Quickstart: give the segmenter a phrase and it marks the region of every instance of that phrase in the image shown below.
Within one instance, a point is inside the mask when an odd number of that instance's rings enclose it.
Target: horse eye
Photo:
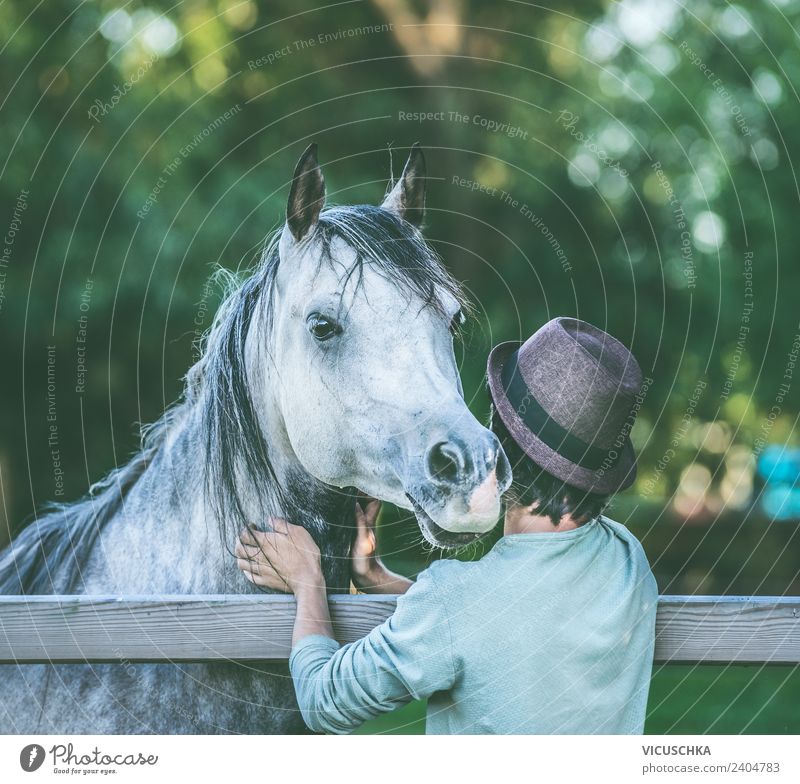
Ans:
[[[341,328],[336,322],[329,318],[316,313],[309,316],[307,322],[309,330],[316,340],[320,341],[324,341],[328,340],[341,332]]]
[[[459,309],[451,319],[450,328],[451,333],[455,335],[458,331],[466,322],[466,318],[463,310]]]

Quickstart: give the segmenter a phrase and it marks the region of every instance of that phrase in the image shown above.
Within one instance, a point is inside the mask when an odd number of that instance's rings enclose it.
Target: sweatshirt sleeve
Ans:
[[[437,691],[451,687],[456,680],[448,618],[429,570],[422,573],[407,593],[399,597],[395,614],[360,640],[341,647],[334,639],[318,635],[305,636],[293,649],[289,662],[299,706],[306,724],[315,732],[350,733],[366,720],[418,698],[424,698]]]

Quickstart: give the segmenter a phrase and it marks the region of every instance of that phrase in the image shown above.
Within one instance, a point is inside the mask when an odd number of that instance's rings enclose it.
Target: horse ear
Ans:
[[[306,149],[297,164],[294,172],[293,179],[287,206],[287,225],[296,242],[300,240],[310,232],[316,224],[325,201],[325,187],[324,180],[317,158],[317,145],[313,142]]]
[[[417,142],[412,148],[401,177],[386,196],[381,207],[396,214],[418,228],[423,221],[425,212],[426,180],[426,169],[425,158],[420,146]]]

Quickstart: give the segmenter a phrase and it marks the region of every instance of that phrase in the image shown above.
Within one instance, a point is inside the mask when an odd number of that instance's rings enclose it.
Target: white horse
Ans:
[[[356,490],[414,510],[422,533],[433,544],[451,548],[473,540],[493,527],[500,513],[500,496],[510,481],[510,468],[496,438],[472,417],[462,397],[450,329],[462,319],[460,291],[418,232],[424,209],[424,157],[415,147],[401,177],[381,205],[323,208],[325,191],[314,145],[306,150],[295,170],[284,229],[271,240],[255,273],[229,295],[210,330],[202,359],[188,372],[185,397],[146,433],[142,451],[77,503],[57,508],[28,526],[0,557],[0,593],[168,594],[246,592],[254,589],[237,571],[231,552],[238,532],[248,523],[263,524],[271,514],[283,516],[309,529],[323,552],[325,575],[331,592],[347,592]],[[286,665],[231,664],[3,665],[0,669],[0,733],[284,733],[304,730]]]

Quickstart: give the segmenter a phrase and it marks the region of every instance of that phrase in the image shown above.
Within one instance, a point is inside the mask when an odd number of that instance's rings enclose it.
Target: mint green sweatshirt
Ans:
[[[292,651],[290,664],[300,708],[307,725],[317,732],[349,733],[366,720],[418,698],[428,698],[427,727],[428,734],[642,734],[653,658],[657,587],[640,543],[623,525],[602,517],[568,532],[505,535],[479,562],[439,561],[433,564],[399,600],[394,615],[359,641],[343,646],[323,635],[305,636]]]

